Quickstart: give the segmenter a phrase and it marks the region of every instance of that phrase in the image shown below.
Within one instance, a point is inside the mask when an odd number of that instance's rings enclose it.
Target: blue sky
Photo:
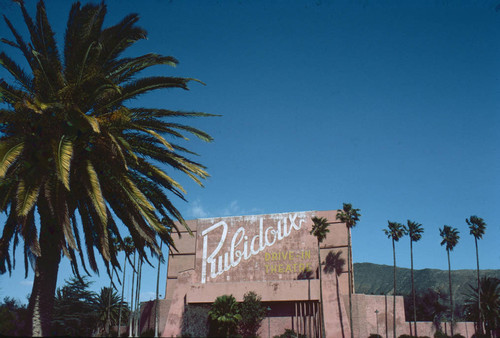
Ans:
[[[440,245],[439,228],[446,224],[458,228],[461,238],[451,257],[453,269],[475,269],[474,242],[464,219],[474,214],[484,218],[488,226],[480,247],[481,269],[500,269],[498,245],[500,238],[500,141],[498,132],[500,127],[500,12],[495,12],[495,1],[463,1],[458,5],[450,1],[256,1],[141,1],[108,1],[108,25],[116,22],[131,11],[142,15],[139,24],[149,31],[148,40],[139,43],[130,51],[135,55],[151,52],[175,56],[180,62],[177,68],[158,67],[147,73],[198,78],[207,85],[192,83],[190,91],[162,91],[143,96],[131,104],[219,114],[223,116],[189,121],[213,135],[215,142],[208,144],[193,140],[185,145],[197,152],[211,175],[203,188],[173,173],[186,187],[189,204],[178,200],[177,205],[186,218],[336,209],[348,202],[361,209],[362,219],[353,231],[353,261],[392,265],[392,247],[382,231],[388,220],[403,222],[409,219],[422,223],[425,229],[422,240],[415,245],[415,267],[447,269],[445,248]],[[9,295],[24,299],[31,289],[32,273],[25,280],[21,258],[12,277],[0,276],[0,296]],[[52,0],[47,2],[49,17],[62,40],[70,1]],[[409,240],[405,237],[396,247],[399,266],[409,267]],[[143,284],[142,300],[154,297],[154,271],[149,268]],[[2,9],[17,27],[23,27],[17,7],[2,0]],[[93,276],[95,289],[108,284],[109,278],[102,272],[100,277]],[[59,284],[71,275],[66,261],[62,263]],[[3,21],[0,25],[0,36],[11,38]],[[164,292],[165,276],[163,272],[160,293]],[[16,51],[2,47],[11,56]],[[26,0],[31,10],[35,1]]]

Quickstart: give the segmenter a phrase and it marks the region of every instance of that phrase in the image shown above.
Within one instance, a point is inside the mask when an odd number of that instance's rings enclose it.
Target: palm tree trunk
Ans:
[[[480,334],[483,332],[482,316],[481,305],[481,297],[480,276],[479,263],[477,239],[475,236],[476,261],[477,259],[477,280],[478,300],[478,330]]]
[[[395,248],[395,244],[394,237],[392,240],[393,250],[394,270],[394,274],[393,272],[394,277],[394,281],[393,300],[393,337],[396,338],[396,287],[397,289],[396,280],[396,261]]]
[[[413,310],[414,330],[414,336],[418,336],[417,326],[416,315],[416,295],[414,283],[414,276],[413,257],[412,241],[410,237],[410,242],[411,262],[411,282],[412,288],[413,306]]]
[[[351,263],[351,242],[350,229],[351,228],[347,227],[348,243],[348,274],[349,298],[349,314],[350,326],[351,338],[354,338],[353,326],[352,309],[352,290],[353,288],[351,274],[352,274]]]
[[[139,263],[137,280],[136,295],[136,301],[135,306],[136,306],[135,327],[135,336],[138,337],[140,336],[140,315],[141,317],[140,296],[141,283],[142,275],[142,269],[143,261],[140,255],[139,257]]]
[[[111,323],[110,316],[111,300],[112,290],[112,286],[113,282],[112,281],[114,269],[112,268],[111,272],[110,283],[108,299],[108,303],[106,319],[105,326],[105,332],[109,337],[109,331]]]
[[[448,248],[447,250],[448,259],[449,273],[449,287],[450,301],[451,321],[450,327],[451,329],[451,336],[455,335],[454,334],[453,330],[454,318],[454,308],[453,303],[452,288],[451,275],[451,271],[450,256]]]
[[[321,337],[326,337],[326,332],[325,328],[324,315],[323,296],[322,289],[322,277],[321,264],[320,247],[320,243],[318,240],[318,266],[319,274],[320,290],[320,294],[321,310],[320,308],[321,314]]]
[[[156,285],[156,293],[155,312],[155,336],[153,337],[158,337],[158,333],[159,321],[158,313],[159,289],[159,285],[160,269],[161,265],[160,264],[161,254],[158,258],[158,267]],[[163,242],[161,242],[160,245],[160,253],[161,251]]]
[[[130,308],[129,321],[129,337],[132,337],[133,333],[133,326],[134,300],[135,296],[134,295],[135,277],[136,271],[135,267],[136,259],[136,251],[134,251],[133,264],[132,269],[133,267],[132,276],[132,281],[131,286],[132,284],[131,296],[130,300],[131,300]]]
[[[127,255],[125,254],[123,269],[122,286],[121,298],[119,308],[119,313],[118,332],[118,337],[120,337],[121,327],[121,323],[122,307],[124,298],[125,278],[126,274],[125,274],[127,262]]]
[[[35,275],[32,291],[29,302],[28,311],[29,315],[32,319],[31,324],[31,331],[33,336],[49,336],[53,310],[54,299],[57,282],[58,270],[61,257],[61,251],[59,245],[62,234],[61,229],[55,224],[51,216],[44,212],[39,211],[41,227],[40,232],[40,245],[41,255],[36,258]],[[44,210],[43,204],[39,209]]]

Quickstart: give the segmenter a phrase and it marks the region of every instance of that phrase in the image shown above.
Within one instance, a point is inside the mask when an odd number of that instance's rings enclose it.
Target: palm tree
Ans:
[[[470,284],[471,291],[467,296],[465,303],[466,303],[466,310],[469,317],[468,319],[475,320],[479,317],[479,308],[483,315],[486,331],[486,336],[491,337],[491,332],[500,327],[500,279],[492,277],[486,277],[484,276],[481,278],[480,289],[474,287]]]
[[[443,229],[439,229],[441,238],[442,236],[441,246],[446,244],[446,248],[448,260],[449,276],[449,289],[450,301],[451,323],[451,336],[453,336],[454,311],[452,291],[451,271],[450,258],[450,253],[453,249],[458,243],[459,237],[460,239],[458,230],[447,225],[444,225]]]
[[[326,332],[325,327],[324,316],[323,303],[322,284],[321,261],[320,245],[326,237],[329,230],[328,228],[329,224],[326,218],[322,217],[316,217],[316,216],[312,218],[313,224],[310,234],[314,235],[317,239],[318,253],[318,265],[320,285],[321,314],[322,337],[325,337]]]
[[[134,252],[134,248],[132,239],[129,235],[123,239],[123,243],[120,246],[120,251],[123,251],[125,255],[124,260],[123,268],[122,287],[120,305],[119,312],[118,331],[118,335],[120,335],[121,325],[122,309],[122,305],[124,301],[124,295],[125,281],[127,261],[128,260],[130,255]]]
[[[208,313],[210,318],[212,322],[216,324],[216,328],[218,336],[227,337],[231,335],[236,333],[237,326],[242,317],[239,313],[238,303],[237,303],[235,298],[231,295],[222,295],[224,296],[217,297],[211,308]]]
[[[361,214],[359,214],[360,209],[354,209],[350,203],[343,203],[343,209],[338,212],[336,216],[337,220],[345,223],[346,225],[348,240],[348,273],[349,283],[348,281],[349,289],[349,313],[351,333],[351,338],[354,338],[352,315],[352,293],[354,293],[354,285],[352,269],[352,257],[351,234],[351,228],[355,227],[358,221]]]
[[[413,256],[413,242],[416,242],[420,240],[424,231],[421,224],[408,220],[407,221],[407,225],[406,229],[405,229],[409,236],[410,240],[411,265],[411,283],[413,303],[413,315],[415,336],[418,336],[416,316],[416,298],[414,282]]]
[[[139,254],[138,261],[137,279],[136,292],[135,304],[134,321],[135,324],[134,329],[135,327],[134,336],[139,338],[140,334],[140,321],[141,311],[140,294],[142,277],[142,273],[143,257],[142,258]]]
[[[103,287],[97,295],[95,299],[95,313],[97,317],[99,327],[104,328],[106,335],[109,336],[109,331],[105,331],[110,329],[109,328],[110,325],[116,325],[119,320],[119,313],[121,308],[123,307],[127,308],[127,304],[121,302],[117,292],[111,288]]]
[[[124,52],[138,41],[146,38],[146,31],[137,26],[138,14],[130,14],[114,26],[103,28],[106,11],[105,3],[81,5],[77,2],[72,6],[67,24],[63,52],[61,56],[42,0],[37,5],[36,20],[30,17],[22,1],[17,1],[30,34],[30,43],[26,42],[9,20],[5,20],[15,40],[1,39],[4,43],[19,50],[25,58],[30,71],[25,73],[5,52],[0,52],[0,65],[10,73],[13,81],[0,79],[0,100],[7,107],[0,110],[0,211],[8,214],[0,242],[0,272],[11,271],[9,244],[20,235],[24,241],[25,261],[35,261],[35,277],[29,305],[32,321],[32,334],[36,336],[48,335],[61,253],[70,258],[71,267],[78,273],[78,254],[84,267],[84,245],[91,270],[98,272],[94,249],[101,255],[107,265],[118,266],[115,249],[110,242],[111,233],[123,241],[113,214],[127,227],[137,250],[144,255],[147,247],[155,255],[160,254],[156,236],[167,245],[173,245],[172,236],[160,218],[168,219],[168,227],[178,230],[175,221],[188,228],[183,218],[171,202],[170,193],[184,199],[184,188],[164,171],[167,166],[178,169],[199,184],[208,176],[204,166],[185,157],[192,153],[174,141],[185,139],[184,133],[190,133],[205,141],[213,140],[209,135],[193,127],[173,122],[174,118],[205,116],[209,114],[129,106],[130,100],[150,91],[165,88],[188,89],[187,84],[196,79],[160,76],[140,78],[141,71],[156,65],[176,66],[176,58],[151,53],[137,57],[123,56]],[[83,247],[79,233],[83,233]]]
[[[399,241],[399,239],[403,237],[406,233],[405,227],[401,224],[396,222],[392,222],[388,221],[388,229],[383,229],[384,233],[388,236],[388,238],[392,239],[393,254],[394,268],[394,278],[393,283],[394,281],[393,300],[393,334],[394,338],[396,337],[396,295],[397,291],[396,278],[396,261],[395,246],[395,242]]]
[[[467,219],[466,218],[466,222],[469,226],[470,234],[474,236],[475,242],[476,255],[477,265],[477,290],[481,290],[480,281],[479,259],[478,252],[478,242],[477,244],[478,239],[481,239],[485,232],[486,224],[483,219],[474,215]],[[482,318],[481,313],[482,313],[480,305],[481,303],[481,294],[482,293],[478,292],[478,298],[479,296],[478,305],[478,332],[482,334]]]
[[[136,258],[137,252],[134,247],[134,253],[132,267],[132,273],[131,290],[130,303],[131,301],[130,308],[131,314],[129,317],[129,337],[132,337],[133,333],[133,326],[134,320],[133,322],[134,304],[135,297],[134,292],[135,283],[134,285],[135,278],[136,272],[137,274],[136,267]]]

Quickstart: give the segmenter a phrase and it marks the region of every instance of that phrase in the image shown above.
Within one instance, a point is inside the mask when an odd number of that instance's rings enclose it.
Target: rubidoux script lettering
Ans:
[[[240,263],[242,259],[246,260],[278,242],[289,236],[293,230],[298,231],[306,220],[298,219],[297,214],[292,215],[288,215],[279,220],[276,227],[270,226],[264,230],[263,217],[259,221],[259,232],[249,240],[244,227],[238,228],[234,234],[231,240],[230,248],[228,252],[220,252],[226,241],[228,230],[228,226],[226,222],[222,221],[216,223],[204,230],[201,234],[203,238],[202,261],[201,283],[206,283],[207,279],[207,264],[210,268],[209,278],[214,278],[235,267]],[[208,252],[208,237],[210,233],[222,226],[222,232],[218,244],[210,254]]]

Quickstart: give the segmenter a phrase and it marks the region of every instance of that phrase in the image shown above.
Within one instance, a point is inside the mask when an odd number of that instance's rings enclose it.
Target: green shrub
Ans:
[[[383,338],[381,335],[377,334],[369,334],[371,335],[367,338]],[[401,338],[400,336],[399,338]]]
[[[306,335],[298,334],[294,331],[290,329],[286,329],[284,333],[283,334],[274,336],[273,338],[307,338],[307,336]]]
[[[434,338],[450,338],[450,336],[449,336],[444,333],[440,331],[436,331],[435,335],[434,333]]]

